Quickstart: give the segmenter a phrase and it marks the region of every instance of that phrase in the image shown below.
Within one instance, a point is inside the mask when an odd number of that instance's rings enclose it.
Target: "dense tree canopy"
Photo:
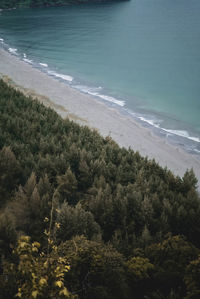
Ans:
[[[199,298],[200,198],[196,190],[197,181],[192,170],[188,170],[182,178],[175,176],[167,168],[163,169],[153,160],[141,157],[139,153],[129,149],[121,148],[109,137],[103,138],[94,130],[79,125],[67,119],[63,120],[56,112],[10,87],[1,80],[0,85],[0,256],[1,285],[0,298],[14,298],[16,294],[24,298],[49,298],[53,297],[84,298]],[[50,268],[49,277],[44,267],[47,263]],[[31,265],[32,273],[29,269],[27,265]]]

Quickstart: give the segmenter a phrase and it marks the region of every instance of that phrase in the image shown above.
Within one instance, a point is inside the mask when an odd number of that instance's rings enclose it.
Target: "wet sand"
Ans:
[[[111,136],[119,145],[127,148],[130,147],[135,151],[139,151],[142,156],[147,156],[151,159],[155,159],[160,165],[169,169],[176,175],[183,176],[186,170],[192,167],[200,183],[200,159],[193,155],[186,152],[179,148],[167,143],[165,139],[154,134],[149,128],[145,128],[139,123],[127,115],[121,114],[119,110],[108,106],[94,97],[82,93],[70,87],[70,86],[51,77],[14,56],[1,49],[0,50],[0,73],[3,79],[26,94],[37,98],[44,104],[53,108],[64,118],[68,117],[82,125],[86,125],[90,127],[98,130],[101,135],[106,136]]]

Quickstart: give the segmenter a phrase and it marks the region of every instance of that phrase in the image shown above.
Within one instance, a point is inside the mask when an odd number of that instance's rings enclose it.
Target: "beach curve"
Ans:
[[[64,118],[68,117],[82,125],[87,125],[91,128],[97,129],[102,136],[109,136],[121,146],[127,148],[131,148],[135,151],[139,151],[142,156],[147,156],[151,159],[155,159],[162,167],[166,167],[171,170],[174,174],[182,177],[187,169],[193,169],[199,182],[200,180],[200,160],[194,155],[185,152],[185,151],[166,142],[167,140],[156,135],[148,128],[143,127],[141,124],[131,117],[123,114],[118,110],[112,107],[109,107],[91,95],[85,94],[54,78],[44,73],[40,70],[14,56],[0,48],[0,72],[3,77],[13,81],[11,83],[23,92],[26,91],[27,94],[37,98],[46,105],[54,109]]]

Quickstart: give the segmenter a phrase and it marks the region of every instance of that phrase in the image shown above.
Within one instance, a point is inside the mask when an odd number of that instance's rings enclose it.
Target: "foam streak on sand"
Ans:
[[[97,88],[84,86],[82,85],[74,85],[73,87],[87,94],[92,95],[96,97],[98,97],[104,100],[105,101],[112,103],[113,103],[122,107],[125,105],[125,101],[122,101],[110,96],[104,95],[98,92],[103,88],[99,87]]]
[[[200,138],[192,136],[190,136],[188,132],[184,130],[177,130],[167,129],[160,126],[159,122],[151,119],[147,119],[143,117],[139,116],[138,119],[139,119],[144,122],[145,122],[154,127],[162,130],[173,135],[176,135],[181,137],[186,138],[193,141],[200,143]]]
[[[44,67],[48,67],[48,64],[44,63],[39,63],[40,65]]]
[[[52,76],[54,76],[63,80],[66,81],[72,82],[73,81],[73,77],[72,77],[68,75],[60,74],[53,71],[48,71],[47,73]]]
[[[18,55],[17,53],[17,49],[15,48],[9,48],[8,50],[11,54]]]
[[[172,134],[186,138],[196,142],[200,143],[200,139],[197,137],[190,136],[188,132],[183,130],[174,130],[166,129],[162,128],[163,130]]]
[[[77,121],[85,125],[85,122],[80,120],[86,120],[88,125],[92,128],[96,128],[104,136],[110,135],[120,146],[129,147],[136,151],[137,150],[144,156],[155,159],[162,167],[166,166],[174,172],[174,174],[182,176],[187,169],[193,168],[198,179],[200,182],[200,161],[197,157],[187,153],[181,149],[168,144],[166,139],[155,136],[149,128],[145,128],[133,118],[127,115],[123,115],[114,107],[108,107],[103,101],[98,101],[94,95],[82,93],[66,84],[65,81],[71,82],[74,78],[70,77],[64,77],[54,72],[49,76],[41,71],[22,61],[16,56],[10,54],[4,50],[0,50],[0,72],[5,75],[11,78],[18,86],[22,86],[27,89],[30,89],[46,98],[50,99],[51,103],[55,103],[54,108],[64,118],[74,114],[77,118]],[[101,88],[97,88],[96,93],[100,94],[99,92]],[[56,80],[55,77],[63,79],[62,81]],[[50,103],[47,100],[47,105]]]
[[[23,61],[28,62],[26,63],[32,64],[34,62],[32,60],[25,58],[23,58]]]

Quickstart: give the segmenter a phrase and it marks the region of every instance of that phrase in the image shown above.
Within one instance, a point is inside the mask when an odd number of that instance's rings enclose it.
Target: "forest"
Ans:
[[[44,7],[55,6],[63,6],[73,4],[78,4],[91,2],[100,2],[113,1],[111,0],[0,0],[0,9],[20,8],[27,7],[41,7],[46,6]],[[112,0],[115,1],[123,1],[121,0]]]
[[[192,170],[187,170],[183,178],[173,175],[169,169],[160,167],[155,161],[142,156],[131,149],[120,148],[110,137],[102,138],[97,131],[60,117],[55,111],[28,97],[0,80],[0,294],[0,298],[34,298],[43,299],[47,298],[104,299],[164,299],[200,299],[200,197],[197,191],[197,180]]]

